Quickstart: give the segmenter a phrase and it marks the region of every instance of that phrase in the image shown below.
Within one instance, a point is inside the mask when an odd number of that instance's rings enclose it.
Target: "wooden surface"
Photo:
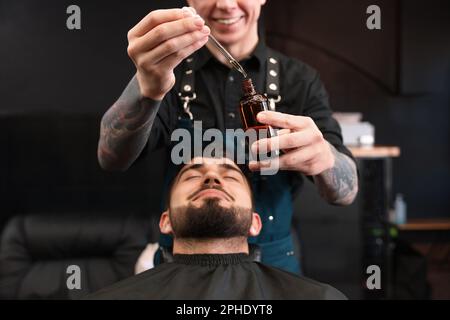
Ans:
[[[412,219],[408,220],[406,224],[398,225],[398,228],[403,231],[422,231],[441,230],[445,231],[446,230],[450,231],[450,218],[445,218],[435,219],[430,218],[428,219]]]
[[[371,147],[349,147],[350,150],[355,158],[380,158],[395,157],[399,157],[400,155],[400,148],[397,146],[375,146]]]

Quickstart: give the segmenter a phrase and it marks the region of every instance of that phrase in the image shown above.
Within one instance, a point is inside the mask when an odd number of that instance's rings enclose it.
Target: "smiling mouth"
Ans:
[[[239,16],[239,17],[223,19],[224,18],[220,18],[214,19],[213,17],[213,21],[217,22],[221,24],[227,25],[231,25],[236,23],[241,20],[244,16]]]

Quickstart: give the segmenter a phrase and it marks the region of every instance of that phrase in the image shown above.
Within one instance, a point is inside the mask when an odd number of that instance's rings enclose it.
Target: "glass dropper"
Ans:
[[[215,37],[210,34],[209,39],[215,46],[227,59],[232,66],[244,76],[244,78],[247,78],[247,74],[243,67],[239,64],[239,63],[218,41]]]

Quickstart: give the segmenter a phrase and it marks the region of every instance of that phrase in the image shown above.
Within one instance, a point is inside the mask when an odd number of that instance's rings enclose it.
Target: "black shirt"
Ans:
[[[346,298],[342,293],[330,286],[274,268],[252,261],[247,254],[198,254],[196,255],[174,255],[174,262],[161,264],[154,268],[122,281],[91,295],[87,299],[172,299],[188,300],[209,299],[233,300],[264,299],[324,299],[341,300]]]

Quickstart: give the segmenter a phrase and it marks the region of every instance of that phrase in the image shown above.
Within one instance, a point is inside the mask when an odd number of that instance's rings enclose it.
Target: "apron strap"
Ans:
[[[189,120],[193,121],[193,114],[191,113],[189,103],[196,99],[195,86],[195,79],[193,67],[193,58],[189,56],[185,61],[182,79],[181,80],[181,89],[178,95],[183,103],[183,115],[189,117]],[[178,117],[182,119],[182,116]]]
[[[265,95],[266,95],[269,101],[269,108],[272,112],[276,110],[276,103],[281,102],[280,89],[280,83],[279,78],[280,72],[279,61],[275,56],[273,51],[269,49],[269,53],[267,62],[266,87],[266,91]]]

